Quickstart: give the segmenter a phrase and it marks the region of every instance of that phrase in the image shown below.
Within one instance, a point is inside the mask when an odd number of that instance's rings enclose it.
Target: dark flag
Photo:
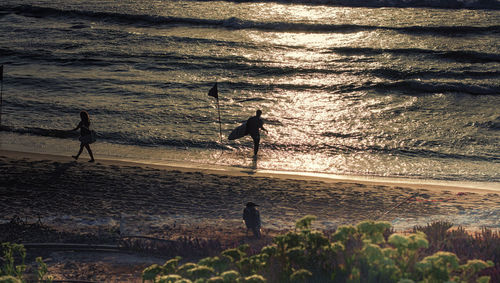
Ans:
[[[215,83],[215,85],[209,90],[208,95],[213,97],[217,99],[218,99],[218,94],[217,83]]]
[[[220,141],[222,145],[222,135],[221,122],[220,109],[218,97],[218,93],[217,82],[216,82],[213,87],[209,90],[208,95],[209,96],[216,98],[217,102],[217,106],[219,117],[219,123]]]
[[[0,68],[0,81],[3,81],[3,65],[1,65]]]

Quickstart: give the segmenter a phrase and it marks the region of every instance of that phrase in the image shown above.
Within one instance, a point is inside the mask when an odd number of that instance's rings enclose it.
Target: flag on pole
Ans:
[[[209,96],[216,98],[217,102],[217,106],[219,118],[219,125],[220,139],[221,145],[222,143],[222,137],[221,120],[220,109],[218,95],[217,82],[216,82],[213,87],[209,90],[208,95]]]
[[[218,101],[218,94],[217,83],[215,83],[215,85],[209,90],[208,95],[213,97],[217,99]]]

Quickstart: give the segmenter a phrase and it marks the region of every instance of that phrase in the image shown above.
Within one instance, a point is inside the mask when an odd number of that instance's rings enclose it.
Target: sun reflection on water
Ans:
[[[342,69],[341,55],[331,52],[330,48],[345,45],[349,45],[368,35],[361,32],[357,33],[309,33],[304,31],[298,32],[265,32],[249,31],[245,34],[254,42],[270,44],[274,46],[283,46],[283,48],[274,48],[272,52],[258,52],[243,55],[250,59],[258,58],[268,66],[299,68],[310,70],[309,74],[302,72],[293,75],[267,79],[275,85],[295,85],[298,89],[275,89],[270,96],[276,99],[266,112],[266,116],[281,122],[279,127],[270,127],[270,131],[266,138],[272,143],[278,141],[286,148],[267,152],[269,159],[276,163],[286,163],[286,168],[305,169],[315,171],[332,171],[332,167],[342,167],[346,161],[342,155],[316,153],[316,154],[297,154],[297,152],[307,152],[307,147],[312,146],[326,150],[341,150],[353,142],[360,142],[355,138],[363,135],[359,133],[366,127],[363,120],[371,115],[368,107],[377,101],[361,101],[351,96],[345,98],[341,90],[343,85],[359,83],[361,77],[344,72],[334,72],[335,67]],[[277,13],[282,17],[297,19],[296,22],[324,17],[321,11],[315,8],[312,14],[310,7],[294,6],[294,9],[287,9],[283,5],[279,8],[265,11],[265,13],[275,13],[270,18],[275,17]],[[300,86],[314,86],[318,91],[302,91]],[[367,94],[359,93],[359,97]],[[302,150],[292,150],[297,147]],[[275,164],[270,166],[274,167],[279,165]]]

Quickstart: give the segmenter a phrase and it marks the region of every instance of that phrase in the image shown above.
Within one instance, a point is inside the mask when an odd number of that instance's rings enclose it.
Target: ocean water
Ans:
[[[88,1],[66,0],[3,0],[0,4],[0,64],[4,65],[2,126],[0,148],[73,155],[78,149],[77,133],[68,133],[79,121],[79,110],[88,110],[99,141],[92,145],[96,156],[160,162],[187,162],[204,166],[233,166],[255,170],[297,171],[357,176],[377,176],[460,182],[500,184],[500,1],[450,1],[426,0],[398,1],[298,1],[294,4],[266,1],[174,1],[154,0]],[[226,139],[230,131],[256,112],[261,108],[267,132],[262,135],[259,159],[253,160],[252,142],[249,136],[233,142]],[[222,135],[222,144],[219,135],[219,120],[216,100],[206,94],[218,82]]]

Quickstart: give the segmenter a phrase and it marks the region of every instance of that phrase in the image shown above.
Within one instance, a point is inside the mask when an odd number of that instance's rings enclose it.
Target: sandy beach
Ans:
[[[363,220],[372,219],[390,221],[396,229],[408,229],[417,224],[422,225],[434,220],[446,220],[471,229],[487,226],[494,229],[499,229],[500,193],[490,190],[405,183],[401,184],[327,179],[318,177],[195,168],[185,168],[110,160],[99,160],[94,164],[88,163],[86,159],[75,161],[70,157],[19,152],[2,150],[0,154],[0,167],[2,204],[0,208],[1,221],[5,223],[16,216],[31,222],[40,219],[45,225],[76,233],[83,233],[100,229],[116,230],[121,236],[137,235],[171,239],[180,236],[207,238],[220,236],[220,231],[244,234],[241,215],[245,202],[252,201],[259,204],[264,230],[275,231],[290,229],[296,220],[308,214],[316,215],[318,228],[333,229],[339,225],[356,223]]]
[[[397,219],[414,219],[428,217],[462,215],[471,209],[489,211],[500,206],[500,193],[491,190],[404,183],[398,184],[329,179],[307,176],[275,174],[257,174],[250,172],[195,168],[185,168],[110,160],[99,160],[94,164],[87,163],[85,158],[76,162],[71,157],[7,151],[0,151],[0,167],[2,178],[2,204],[0,212],[4,221],[16,215],[22,218],[34,219],[39,218],[73,226],[72,221],[84,225],[118,225],[122,220],[122,230],[127,223],[137,221],[137,225],[151,222],[152,227],[158,227],[171,221],[223,225],[226,221],[241,224],[241,212],[247,200],[260,204],[264,227],[276,229],[290,228],[301,217],[308,214],[317,215],[319,224],[328,227],[355,223],[369,218],[393,222],[396,228],[409,228],[412,223],[399,223]],[[147,234],[151,232],[138,230],[133,233]]]

